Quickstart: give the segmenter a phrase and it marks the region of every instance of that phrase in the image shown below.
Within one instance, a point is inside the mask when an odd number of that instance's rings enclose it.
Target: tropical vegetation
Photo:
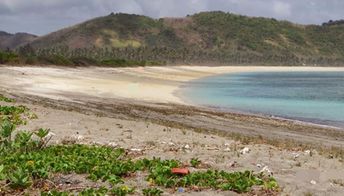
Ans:
[[[27,107],[23,106],[12,105],[7,107],[0,104],[0,195],[8,194],[8,195],[21,193],[28,194],[38,191],[42,195],[52,196],[63,195],[124,195],[138,193],[145,195],[159,195],[164,192],[161,189],[173,191],[181,187],[188,191],[208,189],[212,189],[226,191],[234,191],[238,193],[249,192],[254,186],[266,192],[275,192],[278,188],[277,182],[274,178],[267,176],[262,173],[255,173],[251,171],[236,172],[220,171],[212,169],[200,170],[184,175],[180,175],[172,173],[172,168],[184,167],[186,164],[176,160],[163,160],[159,158],[148,159],[129,156],[125,149],[103,146],[74,144],[66,145],[49,145],[48,143],[53,136],[48,129],[39,129],[32,131],[20,131],[15,128],[19,125],[24,124],[29,120],[32,115]],[[71,174],[76,175],[83,175],[89,180],[95,182],[99,182],[101,186],[86,188],[79,190],[70,190],[58,189],[53,182],[53,177],[60,174],[63,175]],[[148,186],[138,191],[136,186],[128,186],[127,181],[138,175],[138,172],[143,173]],[[193,167],[197,167],[201,162],[195,158],[190,161]],[[9,103],[13,103],[13,99],[5,98],[1,98]]]

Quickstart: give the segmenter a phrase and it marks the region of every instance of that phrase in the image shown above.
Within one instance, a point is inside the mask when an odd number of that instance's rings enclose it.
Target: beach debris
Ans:
[[[55,136],[56,136],[56,134],[52,132],[50,132],[43,138],[49,138]]]
[[[112,147],[117,147],[119,145],[117,143],[113,142],[109,142],[107,145],[107,146]]]
[[[293,157],[294,161],[296,159],[301,155],[298,153],[293,153]]]
[[[179,193],[181,193],[185,192],[183,188],[181,187],[179,187],[178,190]]]
[[[213,147],[209,146],[208,145],[207,150],[215,150],[216,151],[220,149],[217,147]]]
[[[229,165],[232,169],[233,168],[237,166],[237,161],[233,161],[229,163]]]
[[[144,150],[139,148],[130,148],[132,149],[127,149],[129,150],[128,155],[140,155],[144,154]]]
[[[215,162],[213,161],[207,160],[209,161],[204,161],[203,164],[209,167],[212,167],[210,166],[215,165]]]
[[[172,168],[171,171],[174,175],[175,174],[185,175],[189,174],[189,172],[188,168]]]
[[[77,141],[82,141],[86,138],[82,135],[76,134],[77,135],[72,135],[71,138]]]
[[[258,163],[257,165],[256,163],[256,167],[260,168],[264,165]]]
[[[226,152],[228,152],[232,150],[228,147],[223,150]]]
[[[49,132],[46,136],[42,138],[45,143],[47,144],[56,134],[52,132]]]
[[[64,137],[61,141],[62,144],[71,144],[80,143],[85,140],[84,136],[77,134],[73,135]]]
[[[251,150],[247,147],[245,147],[239,152],[244,155],[244,154],[248,154],[250,151]]]
[[[197,192],[198,191],[202,190],[197,186],[195,185],[191,187],[192,190]]]
[[[318,183],[314,180],[312,180],[309,182],[313,185],[316,185]]]
[[[119,124],[116,124],[119,129],[122,129],[123,127],[123,125],[122,125],[118,123]]]
[[[130,151],[135,152],[142,152],[144,150],[137,148],[131,148]]]
[[[103,146],[104,144],[104,143],[96,141],[92,141],[91,143],[92,145]]]
[[[191,148],[190,145],[187,144],[181,148],[184,152],[190,153],[191,152]]]
[[[171,142],[169,142],[168,145],[171,146],[175,146],[175,143]]]
[[[308,155],[312,152],[309,150],[305,150],[304,153],[306,155]]]
[[[265,173],[265,171],[268,175],[272,176],[273,174],[273,173],[269,168],[268,166],[264,166],[260,171],[260,173]]]

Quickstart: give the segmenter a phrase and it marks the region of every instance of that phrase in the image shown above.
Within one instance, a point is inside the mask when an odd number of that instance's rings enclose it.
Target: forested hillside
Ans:
[[[138,64],[142,65],[153,64],[180,63],[244,64],[304,65],[343,65],[344,59],[344,24],[339,21],[331,21],[322,25],[300,25],[289,22],[266,18],[250,17],[221,12],[204,12],[183,18],[171,18],[153,19],[145,16],[124,14],[112,14],[94,19],[38,38],[24,47],[17,48],[17,53],[25,58],[30,63],[42,62],[47,63],[70,64],[82,64],[123,65]]]

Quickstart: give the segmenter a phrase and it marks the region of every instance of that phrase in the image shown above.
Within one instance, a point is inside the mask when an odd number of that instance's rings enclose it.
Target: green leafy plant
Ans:
[[[201,161],[197,158],[192,158],[190,162],[191,166],[196,168],[197,167],[201,164]]]
[[[146,188],[148,189],[144,189],[142,190],[143,194],[143,195],[148,196],[160,196],[163,192],[163,191],[157,188]]]
[[[38,129],[36,132],[35,130],[35,135],[40,139],[38,147],[41,148],[45,147],[48,144],[52,137],[52,134],[49,138],[48,136],[50,132],[50,129],[43,129],[42,128]]]
[[[108,189],[104,187],[100,187],[99,189],[89,188],[86,189],[82,191],[77,195],[81,196],[102,196],[107,195],[108,191]]]
[[[4,172],[4,165],[0,165],[0,181],[5,179],[6,177],[5,173]]]
[[[54,190],[47,192],[41,192],[41,194],[39,195],[44,196],[67,196],[71,195],[67,192],[61,192]]]
[[[123,186],[116,187],[111,190],[111,192],[117,196],[124,196],[129,194],[133,194],[135,190],[134,188],[131,188],[125,185]]]
[[[14,99],[8,98],[4,96],[1,94],[0,95],[0,101],[2,101],[10,103],[16,101]]]
[[[46,146],[49,135],[49,129],[39,129],[34,132],[20,131],[16,132],[16,122],[21,121],[20,114],[16,120],[9,116],[26,111],[25,107],[21,108],[0,106],[0,115],[1,119],[6,116],[5,120],[1,120],[0,133],[0,181],[8,182],[10,188],[18,190],[23,190],[40,180],[46,180],[53,174],[82,174],[94,181],[102,181],[107,183],[112,187],[111,191],[103,187],[96,189],[85,189],[78,192],[79,195],[103,195],[108,194],[125,195],[134,193],[134,189],[124,185],[120,186],[118,184],[124,183],[126,178],[135,175],[136,172],[140,171],[149,173],[146,180],[153,186],[161,186],[167,188],[174,188],[178,187],[191,188],[196,186],[202,189],[227,190],[235,191],[241,193],[250,191],[253,186],[259,186],[264,190],[277,190],[278,185],[275,179],[263,175],[262,173],[256,174],[250,171],[238,172],[231,172],[212,170],[193,172],[183,176],[171,173],[172,168],[176,168],[180,167],[184,164],[176,160],[161,160],[160,158],[131,160],[124,149],[101,146],[92,146],[76,144],[70,145],[56,145]],[[159,195],[163,192],[155,187],[143,190],[143,194],[148,195]],[[62,196],[77,193],[51,191],[49,192],[42,192],[42,195]],[[192,166],[196,167],[201,163],[199,159],[194,158],[189,161]],[[39,138],[33,138],[33,134]],[[16,133],[13,140],[12,135]]]
[[[24,189],[28,187],[32,184],[31,180],[27,172],[21,168],[18,169],[14,171],[9,174],[8,173],[8,178],[10,182],[10,187],[14,189]]]
[[[35,135],[39,137],[41,139],[42,139],[48,135],[50,131],[50,129],[43,129],[42,128],[38,129],[35,133]]]

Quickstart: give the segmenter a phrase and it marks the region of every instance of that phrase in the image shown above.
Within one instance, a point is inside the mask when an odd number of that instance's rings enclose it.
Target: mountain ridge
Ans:
[[[118,13],[95,18],[34,39],[26,45],[41,54],[52,54],[65,56],[110,59],[146,60],[170,63],[206,63],[210,62],[226,64],[249,64],[253,63],[270,64],[316,64],[324,65],[329,64],[342,65],[344,61],[344,26],[341,21],[330,21],[321,25],[304,25],[292,23],[288,21],[281,21],[271,18],[243,16],[219,11],[203,12],[179,18],[165,18],[155,19],[142,15]]]
[[[20,32],[13,34],[4,31],[0,31],[0,49],[14,49],[16,48],[32,42],[32,41],[38,37],[38,36],[32,34],[21,32]]]

